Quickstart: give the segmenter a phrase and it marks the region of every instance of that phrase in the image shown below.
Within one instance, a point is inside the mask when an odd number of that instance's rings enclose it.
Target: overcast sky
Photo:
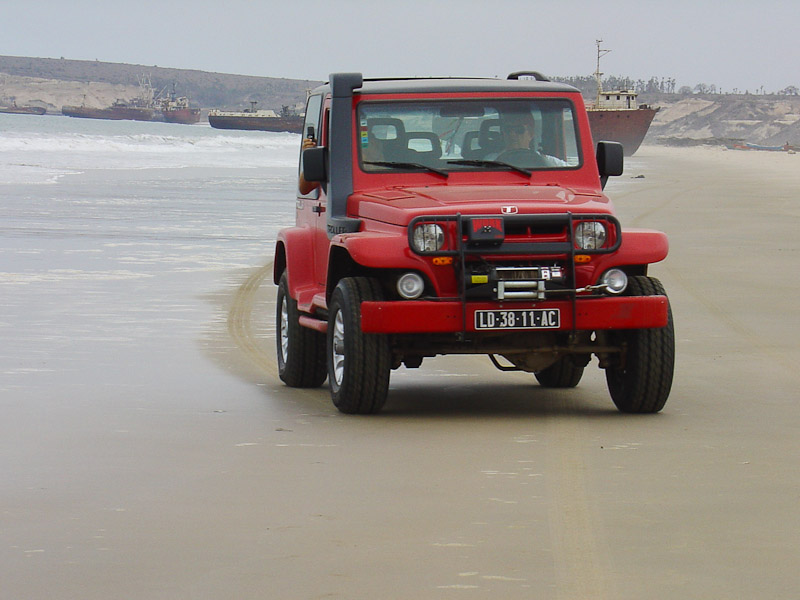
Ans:
[[[367,76],[418,76],[447,75],[504,76],[515,70],[537,70],[550,75],[591,75],[595,67],[595,40],[601,38],[612,52],[603,59],[602,70],[607,74],[647,80],[652,76],[676,78],[677,86],[714,85],[721,90],[779,91],[791,85],[800,87],[800,20],[797,0],[658,0],[547,0],[371,0],[280,0],[159,0],[92,1],[88,0],[0,0],[0,55],[97,60],[262,76],[322,80],[335,71],[361,71]]]

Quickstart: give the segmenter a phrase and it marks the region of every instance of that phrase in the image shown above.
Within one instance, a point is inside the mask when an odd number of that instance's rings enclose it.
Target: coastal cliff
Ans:
[[[258,102],[258,108],[281,109],[282,105],[293,107],[304,103],[307,91],[320,83],[315,81],[239,75],[142,65],[61,59],[0,56],[0,103],[14,101],[20,105],[41,106],[51,113],[59,113],[63,105],[84,105],[99,108],[110,106],[117,98],[128,99],[139,95],[139,81],[144,77],[149,79],[156,93],[165,90],[168,94],[174,87],[177,95],[189,97],[192,105],[203,108],[223,108],[232,109],[249,107],[252,101]]]
[[[660,107],[646,138],[646,143],[690,144],[694,142],[706,142],[738,140],[767,145],[800,144],[800,96],[786,95],[718,94],[695,95],[661,94],[656,97],[644,97],[645,101]]]

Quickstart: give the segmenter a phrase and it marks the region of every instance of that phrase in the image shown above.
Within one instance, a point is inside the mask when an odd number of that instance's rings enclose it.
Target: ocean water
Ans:
[[[79,119],[59,116],[0,115],[0,389],[0,393],[29,394],[53,385],[86,387],[87,376],[112,386],[121,382],[108,371],[127,371],[134,356],[119,357],[123,348],[163,348],[196,342],[213,321],[225,317],[206,300],[207,295],[238,285],[246,272],[271,260],[277,230],[292,223],[299,137],[293,134],[216,130],[207,126]]]
[[[296,162],[297,135],[285,133],[216,130],[206,125],[184,125],[130,121],[112,121],[51,116],[0,115],[0,183],[53,183],[61,176],[93,169],[163,169],[193,167],[206,168],[253,168],[294,167]]]

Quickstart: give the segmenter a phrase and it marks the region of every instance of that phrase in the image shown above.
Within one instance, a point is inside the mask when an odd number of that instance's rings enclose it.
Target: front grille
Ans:
[[[497,267],[493,268],[493,275],[496,280],[510,282],[516,281],[539,280],[561,279],[563,276],[563,269],[559,266],[543,266],[527,267],[529,266],[515,267]]]
[[[472,300],[485,299],[508,300],[541,300],[546,298],[548,291],[564,290],[566,286],[567,272],[564,266],[556,264],[511,266],[511,265],[496,266],[483,262],[466,265],[465,283],[466,287],[466,296]]]
[[[616,251],[621,243],[621,228],[616,218],[607,214],[582,214],[561,213],[553,214],[473,215],[422,216],[412,219],[408,227],[409,245],[416,254],[427,256],[452,256],[460,283],[462,301],[484,299],[503,300],[541,300],[553,297],[575,297],[575,254],[604,254]],[[608,246],[596,249],[577,249],[572,235],[578,221],[604,221],[608,232]],[[447,243],[439,250],[415,250],[413,244],[413,232],[416,225],[431,223],[440,225],[446,232]],[[483,237],[485,226],[490,223],[492,236]]]

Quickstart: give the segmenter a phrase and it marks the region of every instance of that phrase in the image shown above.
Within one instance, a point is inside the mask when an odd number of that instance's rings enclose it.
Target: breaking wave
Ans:
[[[35,128],[6,128],[0,139],[0,183],[51,183],[65,174],[98,169],[232,168],[296,167],[299,139],[297,135],[285,133],[213,130],[209,127],[151,123],[107,121],[92,122],[88,120],[63,117],[36,117],[42,125]]]

